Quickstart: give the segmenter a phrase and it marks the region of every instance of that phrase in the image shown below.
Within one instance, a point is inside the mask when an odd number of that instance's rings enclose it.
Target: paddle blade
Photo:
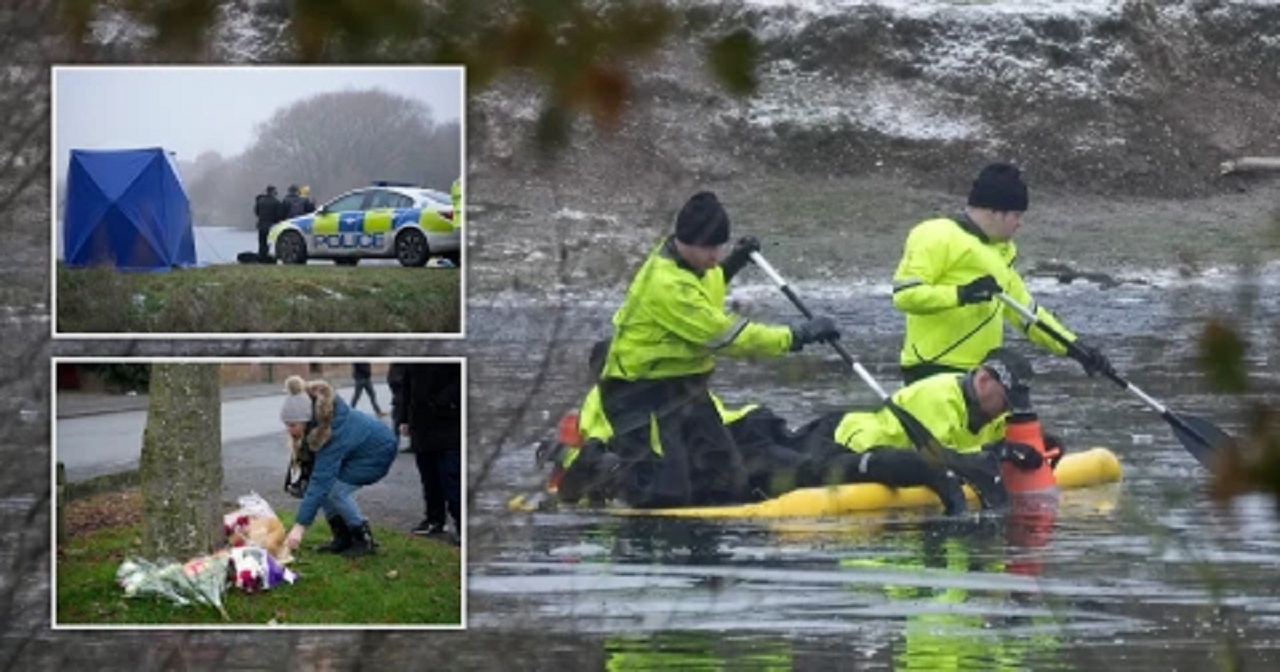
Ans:
[[[1201,418],[1167,412],[1164,417],[1170,424],[1176,437],[1198,462],[1209,469],[1213,467],[1219,451],[1230,445],[1234,441],[1231,437],[1215,425]]]

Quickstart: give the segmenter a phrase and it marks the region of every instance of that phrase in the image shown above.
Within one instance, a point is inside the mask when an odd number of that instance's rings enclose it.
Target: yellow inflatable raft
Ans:
[[[766,501],[742,505],[644,510],[632,509],[608,509],[609,513],[621,515],[703,518],[751,518],[828,517],[860,512],[942,505],[933,491],[923,487],[892,488],[878,484],[865,483],[799,489]],[[1116,456],[1108,449],[1100,447],[1065,455],[1054,471],[1059,489],[1076,489],[1116,482],[1122,479],[1122,468]],[[532,508],[521,496],[509,502],[509,509],[528,510]],[[966,495],[970,503],[976,506],[978,502],[976,494],[969,486],[965,486]]]

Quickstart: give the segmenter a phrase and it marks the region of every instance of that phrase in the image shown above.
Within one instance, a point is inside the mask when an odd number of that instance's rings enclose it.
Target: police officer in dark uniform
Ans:
[[[254,211],[256,218],[256,225],[258,236],[258,256],[260,261],[265,263],[270,260],[267,240],[269,232],[272,226],[281,220],[282,206],[281,202],[277,197],[277,191],[275,185],[268,185],[264,193],[256,196]]]

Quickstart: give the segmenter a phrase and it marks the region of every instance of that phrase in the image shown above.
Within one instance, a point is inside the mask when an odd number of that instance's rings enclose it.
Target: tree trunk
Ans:
[[[221,545],[222,539],[220,500],[223,478],[221,451],[220,387],[217,364],[154,363],[152,367],[148,415],[140,462],[140,480],[143,505],[143,554],[150,559],[166,557],[181,561],[209,553]]]

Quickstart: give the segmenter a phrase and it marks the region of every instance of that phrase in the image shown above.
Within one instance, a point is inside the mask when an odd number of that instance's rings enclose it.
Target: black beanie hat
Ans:
[[[690,198],[680,211],[676,219],[675,236],[678,241],[690,245],[709,247],[720,246],[730,239],[730,224],[728,216],[715,194],[711,192],[699,192]]]
[[[1028,191],[1017,167],[1006,163],[994,163],[985,167],[974,181],[968,199],[968,205],[1002,212],[1026,212],[1029,204]]]
[[[1034,377],[1034,372],[1031,365],[1027,359],[1013,350],[1003,347],[997,347],[987,354],[980,366],[987,369],[1006,389],[1021,385],[1026,387]]]

